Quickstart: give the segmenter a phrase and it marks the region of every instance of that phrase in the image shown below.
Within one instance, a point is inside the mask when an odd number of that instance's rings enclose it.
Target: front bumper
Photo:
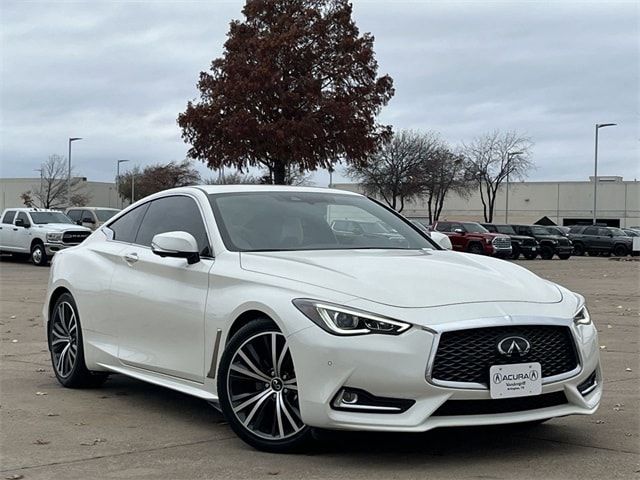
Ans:
[[[564,254],[572,254],[573,252],[573,245],[559,245],[555,247],[555,253],[559,255]]]
[[[44,244],[46,254],[50,257],[54,255],[56,253],[67,248],[69,248],[77,245],[72,245],[60,243],[50,242],[48,242]]]
[[[333,429],[420,432],[443,426],[483,425],[524,422],[574,414],[592,414],[598,407],[602,393],[597,336],[593,325],[577,327],[570,325],[579,356],[579,369],[572,377],[543,384],[542,395],[562,391],[568,401],[563,404],[544,408],[506,413],[432,416],[447,400],[480,400],[491,401],[488,388],[461,388],[436,385],[428,380],[429,360],[435,353],[432,349],[440,333],[415,326],[400,336],[370,335],[355,337],[340,337],[329,334],[312,325],[291,335],[288,340],[293,356],[297,374],[301,415],[306,424],[316,427]],[[414,400],[415,404],[403,413],[388,414],[339,411],[332,408],[330,403],[344,386],[363,390],[375,396]],[[597,386],[583,397],[577,387],[595,371],[597,372]],[[504,317],[489,324],[494,325],[501,321],[505,324]]]

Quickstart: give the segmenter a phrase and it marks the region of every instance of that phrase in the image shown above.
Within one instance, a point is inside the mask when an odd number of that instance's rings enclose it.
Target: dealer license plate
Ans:
[[[492,399],[519,397],[537,395],[541,394],[542,388],[541,364],[536,362],[534,363],[529,363],[502,365],[495,365],[490,368],[490,395]]]

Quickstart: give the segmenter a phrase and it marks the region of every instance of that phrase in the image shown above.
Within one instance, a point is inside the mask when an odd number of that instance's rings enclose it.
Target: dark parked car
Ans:
[[[454,250],[478,254],[482,254],[506,258],[510,257],[512,253],[511,242],[508,236],[500,234],[491,233],[481,225],[475,222],[439,221],[434,224],[434,230],[444,233],[449,236]]]
[[[504,234],[509,236],[511,240],[512,252],[511,258],[518,259],[522,253],[526,259],[532,260],[536,258],[538,254],[538,243],[535,238],[528,236],[518,235],[511,225],[498,224],[482,223],[481,225],[485,227],[489,232]]]
[[[567,237],[570,231],[570,227],[552,225],[554,226],[545,226],[551,233]]]
[[[588,252],[590,255],[601,254],[612,254],[616,256],[625,256],[631,253],[633,240],[625,232],[618,228],[593,225],[575,226],[571,227],[569,236],[574,245],[574,254],[581,255]]]
[[[634,237],[640,237],[640,231],[631,229],[622,229],[623,232],[628,236],[633,238]]]
[[[569,259],[573,251],[573,246],[571,240],[565,236],[559,235],[551,231],[546,227],[538,225],[512,225],[517,234],[533,237],[538,241],[541,259],[552,259],[555,254],[562,260]]]

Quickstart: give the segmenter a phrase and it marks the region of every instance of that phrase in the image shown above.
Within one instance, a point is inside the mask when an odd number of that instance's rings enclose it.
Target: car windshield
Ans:
[[[489,231],[481,225],[477,223],[469,222],[465,222],[467,223],[462,223],[467,233],[489,233]]]
[[[355,195],[292,191],[270,191],[266,192],[239,192],[208,195],[224,242],[229,251],[273,251],[351,249],[436,249],[435,244],[414,229],[395,213],[364,197]],[[365,235],[364,224],[380,224],[376,232],[395,231],[394,235]]]
[[[555,233],[550,231],[550,230],[545,227],[537,226],[533,226],[532,229],[533,234],[540,235],[554,235]]]
[[[508,225],[497,225],[496,228],[497,232],[504,234],[511,235],[515,235],[516,233],[512,226]]]
[[[382,225],[378,223],[368,222],[361,222],[360,224],[362,228],[366,233],[379,234],[385,234],[389,233],[389,230],[386,230]]]
[[[59,212],[46,212],[40,211],[38,212],[30,212],[31,220],[32,218],[33,223],[38,224],[61,223],[68,223],[73,224],[72,220],[63,213]]]
[[[118,213],[118,210],[99,209],[95,209],[95,213],[97,217],[100,222],[104,222],[108,220],[112,217],[117,213]]]

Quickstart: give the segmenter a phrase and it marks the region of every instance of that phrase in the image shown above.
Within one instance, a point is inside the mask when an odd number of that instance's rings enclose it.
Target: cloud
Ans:
[[[393,76],[397,92],[380,119],[398,128],[436,129],[454,146],[494,128],[513,129],[528,133],[535,142],[534,159],[537,165],[531,179],[586,179],[593,169],[593,125],[598,122],[617,122],[620,126],[601,131],[600,173],[640,177],[640,85],[639,8],[635,2],[455,2],[413,1],[375,2],[355,0],[354,16],[361,31],[373,32],[380,72]],[[0,20],[2,49],[1,176],[34,176],[33,170],[51,153],[66,154],[68,136],[79,136],[85,139],[74,144],[73,158],[77,171],[94,180],[113,179],[116,159],[127,158],[141,165],[182,159],[188,147],[182,141],[175,117],[197,93],[195,85],[200,71],[207,69],[212,59],[220,55],[230,20],[241,17],[242,2],[34,2],[4,1]],[[326,184],[327,175],[319,172],[315,183]],[[206,177],[212,174],[200,166]]]

